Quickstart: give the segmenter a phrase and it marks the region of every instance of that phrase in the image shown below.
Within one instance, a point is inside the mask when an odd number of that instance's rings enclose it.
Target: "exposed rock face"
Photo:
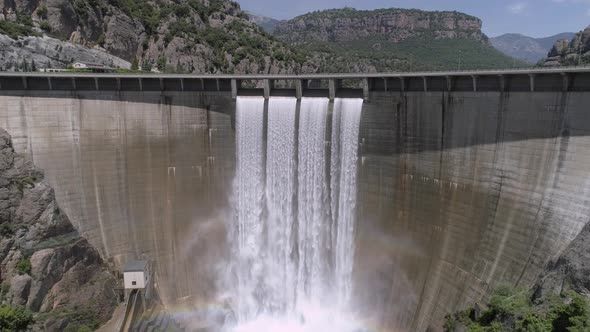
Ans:
[[[391,42],[399,42],[412,37],[430,35],[437,39],[472,38],[487,43],[488,39],[481,31],[482,22],[479,18],[456,12],[430,12],[417,10],[395,9],[383,9],[372,11],[361,11],[348,8],[336,10],[329,10],[311,13],[278,24],[275,29],[274,34],[282,40],[293,43],[316,41],[325,42],[345,42],[378,35],[387,37]]]
[[[110,318],[117,302],[114,290],[116,281],[96,250],[76,232],[66,215],[61,211],[56,202],[53,190],[43,180],[43,174],[28,161],[15,154],[11,144],[10,136],[0,128],[0,230],[2,234],[0,241],[0,281],[3,286],[2,303],[24,306],[35,312],[46,313],[42,318],[38,318],[34,329],[42,331],[62,331],[72,322],[72,314],[84,315],[87,321],[104,322]]]
[[[131,64],[127,61],[107,53],[103,50],[96,48],[89,48],[72,43],[60,41],[60,40],[46,36],[42,37],[24,37],[17,40],[12,39],[7,36],[0,34],[0,70],[7,71],[15,70],[21,65],[24,59],[29,65],[33,60],[37,68],[64,68],[73,60],[86,62],[99,63],[116,68],[130,68]]]
[[[138,59],[140,64],[168,71],[213,73],[220,72],[251,73],[292,73],[301,71],[301,65],[306,59],[299,57],[285,45],[271,38],[257,25],[249,21],[248,17],[235,2],[224,0],[162,1],[62,0],[49,0],[41,2],[37,0],[4,1],[1,12],[18,12],[31,15],[36,29],[44,28],[50,35],[90,47],[99,46],[104,47],[108,53],[124,59],[129,62]]]
[[[590,26],[585,29],[585,30],[578,33],[570,41],[563,39],[556,41],[553,47],[550,51],[545,62],[545,66],[559,66],[563,65],[568,66],[590,63]]]
[[[582,231],[563,254],[555,263],[550,265],[546,272],[537,286],[535,292],[535,298],[544,298],[549,295],[553,294],[560,295],[565,293],[566,291],[571,290],[583,295],[590,299],[590,222]]]

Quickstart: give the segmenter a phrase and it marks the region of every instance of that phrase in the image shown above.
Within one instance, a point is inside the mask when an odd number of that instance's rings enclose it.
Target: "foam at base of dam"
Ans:
[[[546,264],[568,245],[590,218],[590,174],[586,168],[590,160],[590,118],[586,115],[590,96],[582,92],[430,92],[383,93],[371,92],[370,102],[363,103],[359,139],[360,144],[356,207],[357,213],[352,299],[364,311],[365,325],[388,331],[424,331],[429,327],[439,331],[444,315],[475,301],[482,301],[501,282],[530,287]],[[120,265],[128,258],[149,257],[155,260],[156,279],[164,303],[174,310],[213,311],[219,306],[216,272],[229,257],[225,221],[233,217],[231,210],[232,183],[236,172],[235,102],[226,93],[91,92],[28,92],[23,96],[0,93],[0,125],[12,135],[17,152],[28,155],[45,171],[59,202],[77,228],[109,261]]]

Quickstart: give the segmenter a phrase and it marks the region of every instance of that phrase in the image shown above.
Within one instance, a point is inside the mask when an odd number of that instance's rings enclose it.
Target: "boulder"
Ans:
[[[32,281],[32,278],[28,275],[16,275],[11,279],[10,284],[10,288],[9,292],[7,296],[11,305],[23,306],[27,303],[27,299],[28,299]]]

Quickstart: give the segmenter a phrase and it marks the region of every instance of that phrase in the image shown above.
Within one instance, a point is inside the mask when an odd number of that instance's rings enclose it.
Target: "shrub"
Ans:
[[[29,325],[33,322],[33,317],[31,312],[23,308],[19,307],[15,307],[4,305],[0,305],[0,331],[25,331]]]
[[[30,274],[31,272],[32,267],[31,264],[30,259],[26,257],[24,257],[20,259],[20,260],[17,264],[16,268],[18,273],[21,275],[26,274]]]
[[[103,33],[98,37],[97,42],[97,44],[101,46],[102,47],[103,47],[105,43],[106,37],[104,33]]]
[[[39,18],[43,19],[47,19],[48,11],[47,6],[45,5],[41,5],[37,10],[37,12],[36,13]]]
[[[46,21],[42,21],[41,23],[40,21],[40,28],[45,31],[47,32],[51,32],[52,29],[50,24]]]

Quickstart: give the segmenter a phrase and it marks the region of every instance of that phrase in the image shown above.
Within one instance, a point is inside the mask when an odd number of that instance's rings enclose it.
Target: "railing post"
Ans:
[[[422,77],[423,81],[423,86],[424,92],[427,92],[428,90],[427,77],[425,76]]]
[[[139,90],[142,91],[143,91],[143,82],[142,78],[138,78],[139,86]]]
[[[477,77],[476,75],[472,75],[473,92],[477,92],[478,89],[477,84]]]
[[[504,75],[498,75],[499,83],[501,92],[505,92],[506,90],[506,80]]]
[[[452,83],[452,77],[450,76],[446,76],[447,86],[447,91],[450,92],[451,92],[453,87],[452,85],[453,81]]]
[[[535,81],[534,74],[529,74],[530,86],[530,90],[531,92],[535,92]]]
[[[405,92],[406,88],[405,90],[405,78],[403,77],[399,77],[400,81],[400,88],[401,92]]]
[[[48,87],[50,91],[53,90],[52,85],[51,77],[47,77]]]
[[[95,86],[95,90],[98,91],[99,91],[99,82],[97,77],[94,78]]]

